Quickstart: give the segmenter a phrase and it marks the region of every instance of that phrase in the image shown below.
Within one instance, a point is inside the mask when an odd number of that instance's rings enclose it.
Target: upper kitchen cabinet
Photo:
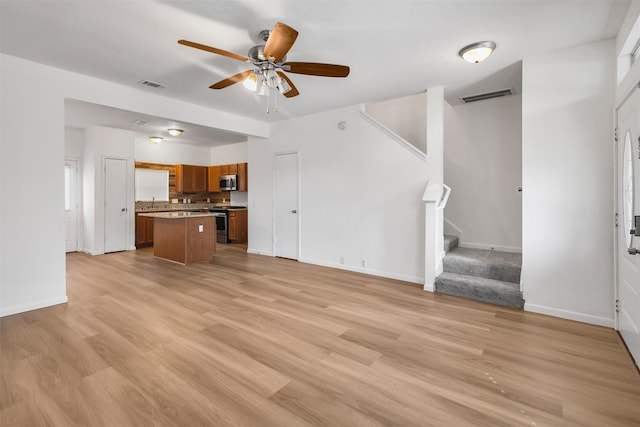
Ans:
[[[198,193],[207,191],[207,178],[208,168],[204,166],[199,166],[179,164],[180,165],[176,165],[176,193]]]
[[[238,173],[238,165],[236,164],[227,164],[225,165],[220,165],[220,175],[237,175]]]
[[[248,163],[238,163],[237,166],[237,173],[238,177],[237,182],[237,191],[241,191],[244,192],[248,191]]]
[[[221,166],[208,166],[208,192],[220,192],[220,186]]]

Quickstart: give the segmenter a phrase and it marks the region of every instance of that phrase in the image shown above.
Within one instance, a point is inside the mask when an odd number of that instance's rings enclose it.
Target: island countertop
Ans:
[[[190,218],[197,217],[211,217],[224,216],[224,213],[216,212],[204,212],[182,211],[173,211],[169,212],[139,212],[138,215],[141,216],[157,218],[170,219]]]

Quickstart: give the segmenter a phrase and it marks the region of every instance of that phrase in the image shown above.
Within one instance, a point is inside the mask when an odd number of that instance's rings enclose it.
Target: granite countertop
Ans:
[[[142,207],[136,206],[135,212],[138,213],[148,212],[150,213],[157,212],[180,211],[192,211],[204,209],[217,209],[238,210],[247,209],[247,207],[230,205],[218,205],[202,203],[195,203],[193,204],[167,204],[163,206],[159,206],[155,207],[147,206]]]
[[[201,212],[179,211],[173,211],[171,212],[151,212],[139,213],[140,216],[143,216],[156,218],[175,219],[197,217],[214,217],[219,216],[224,214],[217,213],[213,212]]]

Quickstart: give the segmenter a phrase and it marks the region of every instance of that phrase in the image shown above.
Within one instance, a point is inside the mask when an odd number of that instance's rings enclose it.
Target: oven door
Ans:
[[[216,243],[228,243],[228,219],[226,213],[221,212],[216,214]]]

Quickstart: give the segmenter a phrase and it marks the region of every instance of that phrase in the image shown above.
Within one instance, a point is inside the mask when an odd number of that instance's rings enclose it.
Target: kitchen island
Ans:
[[[212,260],[215,253],[216,243],[216,216],[220,215],[214,212],[200,212],[178,211],[173,212],[139,213],[139,215],[154,218],[153,232],[154,256],[182,264],[186,264],[198,262],[204,262]]]

